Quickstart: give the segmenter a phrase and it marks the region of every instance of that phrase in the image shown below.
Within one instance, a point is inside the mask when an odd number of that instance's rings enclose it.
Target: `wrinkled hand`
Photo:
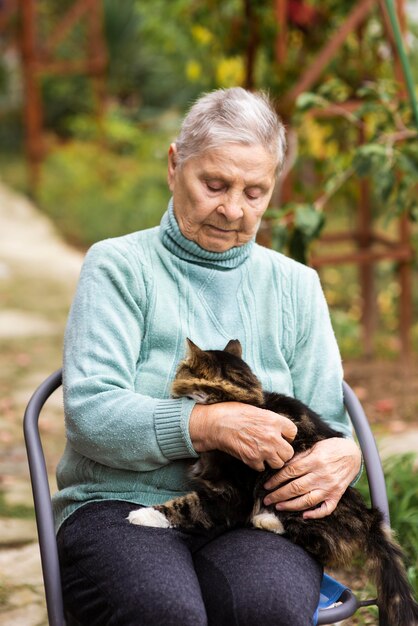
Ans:
[[[265,504],[276,504],[276,509],[284,511],[305,511],[303,515],[304,519],[316,519],[324,517],[333,512],[346,489],[359,472],[361,464],[361,453],[354,441],[350,439],[331,438],[317,443],[309,450],[296,455],[278,472],[265,484],[266,489],[273,490],[264,500]],[[318,506],[311,510],[305,510]]]
[[[189,423],[190,436],[196,452],[215,450],[221,450],[241,460],[255,470],[262,471],[267,463],[271,468],[276,469],[282,468],[287,461],[292,458],[294,451],[289,442],[293,440],[297,432],[297,428],[292,421],[285,417],[276,413],[238,402],[226,402],[210,405],[196,405],[192,411]]]

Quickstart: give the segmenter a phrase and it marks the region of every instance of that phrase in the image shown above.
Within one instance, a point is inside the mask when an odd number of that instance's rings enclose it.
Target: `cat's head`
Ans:
[[[230,340],[223,350],[202,350],[187,338],[188,353],[185,359],[180,362],[172,388],[173,397],[187,396],[202,404],[211,404],[226,401],[236,401],[258,405],[262,404],[263,398],[261,383],[246,363],[242,359],[242,348],[239,340]]]

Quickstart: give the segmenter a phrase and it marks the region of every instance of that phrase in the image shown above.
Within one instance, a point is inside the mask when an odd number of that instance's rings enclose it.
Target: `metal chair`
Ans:
[[[62,371],[58,370],[52,374],[36,389],[27,406],[24,417],[24,434],[34,501],[48,616],[50,626],[70,626],[75,621],[65,616],[63,604],[59,563],[49,485],[44,455],[38,425],[38,420],[42,409],[48,398],[62,384]],[[387,497],[384,476],[376,444],[366,416],[358,399],[348,384],[344,381],[343,388],[345,405],[354,427],[363,454],[369,485],[372,504],[381,510],[388,525],[390,523]],[[352,616],[360,606],[376,604],[376,600],[360,602],[350,589],[342,588],[339,597],[335,598],[340,604],[332,608],[319,608],[317,625],[332,624]]]

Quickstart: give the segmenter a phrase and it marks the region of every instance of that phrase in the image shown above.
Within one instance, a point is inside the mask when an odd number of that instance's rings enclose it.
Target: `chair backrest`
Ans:
[[[51,499],[46,466],[38,425],[39,414],[49,396],[62,384],[62,371],[58,370],[51,375],[40,385],[31,398],[27,406],[24,417],[24,434],[31,480],[39,542],[47,608],[48,618],[50,626],[65,626],[65,622],[62,594],[60,572]]]
[[[385,521],[390,527],[390,517],[387,493],[384,474],[376,442],[361,403],[352,389],[344,380],[343,383],[343,390],[344,402],[354,428],[363,455],[364,463],[367,475],[372,506],[379,509],[382,513]]]
[[[38,533],[49,626],[66,626],[62,595],[61,580],[48,477],[38,424],[40,413],[48,398],[62,383],[62,370],[58,370],[52,374],[36,389],[27,406],[24,417],[24,434],[34,501],[35,513]],[[344,402],[357,436],[362,451],[369,485],[372,506],[380,509],[389,526],[389,510],[384,475],[377,447],[365,413],[357,397],[348,384],[344,381],[343,386]],[[342,604],[334,608],[319,611],[318,624],[330,624],[352,616],[360,605],[351,590],[347,590],[340,599]]]

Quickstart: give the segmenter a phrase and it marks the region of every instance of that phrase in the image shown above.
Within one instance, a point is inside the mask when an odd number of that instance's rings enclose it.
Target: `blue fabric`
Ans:
[[[313,624],[317,625],[319,610],[328,608],[338,601],[342,594],[347,588],[347,587],[337,581],[324,573],[323,577],[320,590],[320,598],[318,606],[315,612],[313,620]]]

